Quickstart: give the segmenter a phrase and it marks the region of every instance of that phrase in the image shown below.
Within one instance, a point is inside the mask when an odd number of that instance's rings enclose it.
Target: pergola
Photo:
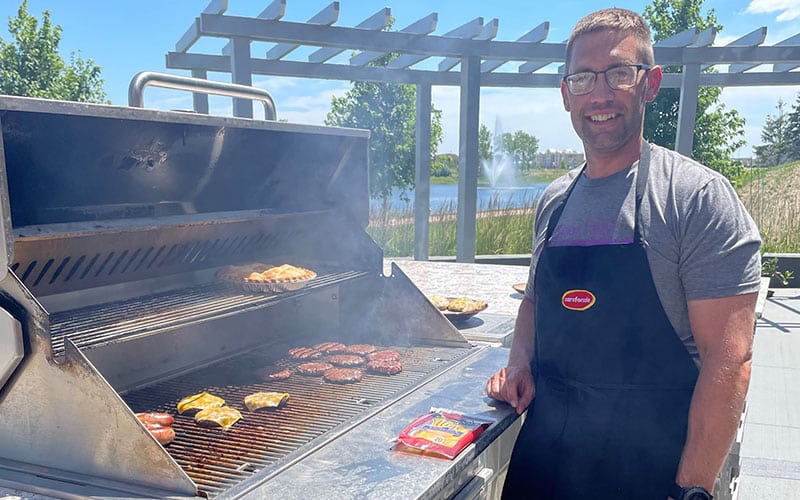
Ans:
[[[383,31],[391,22],[391,8],[383,8],[354,27],[335,26],[341,9],[338,0],[329,4],[306,22],[283,21],[287,0],[274,0],[255,17],[226,16],[227,0],[212,0],[166,56],[166,67],[191,71],[192,77],[208,79],[208,72],[230,73],[232,83],[251,86],[253,75],[259,75],[410,84],[416,85],[415,256],[417,260],[428,260],[431,110],[431,89],[433,85],[460,86],[459,163],[456,261],[469,263],[475,260],[478,169],[466,167],[479,165],[478,144],[480,93],[481,87],[559,88],[562,75],[566,42],[548,43],[549,22],[543,22],[512,42],[496,40],[500,20],[476,18],[446,33],[435,34],[439,15],[434,12],[396,31]],[[659,65],[681,67],[681,73],[664,73],[662,88],[681,88],[676,150],[691,155],[699,87],[777,86],[800,85],[800,48],[800,33],[769,47],[764,45],[767,29],[763,26],[726,45],[713,46],[717,31],[690,29],[655,44],[655,58]],[[191,48],[204,36],[229,40],[219,54],[192,53]],[[252,101],[234,97],[233,115],[243,117],[253,117]],[[208,113],[208,94],[194,94],[194,111]],[[315,48],[305,60],[291,60],[285,57],[299,47]],[[399,53],[385,68],[367,65],[387,53]],[[275,43],[263,54],[252,54],[252,42]],[[345,51],[356,54],[339,63],[334,58]],[[711,66],[718,72],[704,72]]]

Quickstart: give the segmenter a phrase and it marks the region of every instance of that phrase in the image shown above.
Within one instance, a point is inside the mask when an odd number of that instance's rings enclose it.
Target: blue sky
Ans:
[[[128,84],[138,71],[157,71],[187,75],[183,71],[166,69],[165,56],[209,2],[202,0],[29,0],[28,11],[39,19],[44,10],[49,10],[51,21],[63,27],[60,52],[66,60],[72,52],[101,66],[107,94],[113,105],[126,105]],[[590,11],[613,5],[642,12],[647,1],[618,0],[612,3],[572,0],[552,2],[522,0],[489,2],[485,0],[402,0],[395,4],[365,0],[340,0],[339,26],[354,26],[383,7],[392,7],[396,28],[400,29],[433,12],[440,14],[436,34],[443,34],[477,17],[500,19],[497,40],[512,41],[544,21],[550,21],[549,42],[560,42],[566,39],[575,22]],[[494,130],[497,123],[504,132],[523,130],[540,138],[540,149],[582,149],[563,109],[557,89],[487,89],[481,92],[481,121]],[[800,33],[800,0],[705,0],[702,13],[714,8],[723,28],[714,45],[724,45],[762,26],[768,29],[765,44],[770,45]],[[349,82],[268,77],[254,77],[254,85],[267,89],[275,97],[279,118],[298,123],[321,124],[329,108],[331,96],[342,96],[350,86]],[[789,87],[730,88],[723,91],[722,101],[728,108],[737,109],[746,119],[746,146],[738,153],[743,156],[751,155],[752,146],[760,144],[760,133],[767,115],[774,115],[779,97],[792,106],[800,90],[800,76],[798,72],[798,85]],[[458,152],[458,89],[453,87],[433,87],[433,105],[443,111],[444,140],[438,152]],[[149,87],[145,94],[145,107],[159,109],[185,109],[191,107],[190,95],[184,92]],[[287,0],[284,20],[303,22],[328,5],[331,0]],[[229,0],[227,14],[255,17],[271,0]],[[15,15],[22,0],[0,0],[0,37],[8,41],[7,20]],[[222,43],[217,40],[206,40],[192,48],[196,52],[219,53]],[[212,113],[230,114],[229,99],[211,98]],[[252,54],[261,58],[270,44],[253,44]],[[229,81],[229,75],[211,74],[212,78]],[[300,58],[308,53],[298,51],[288,58]]]

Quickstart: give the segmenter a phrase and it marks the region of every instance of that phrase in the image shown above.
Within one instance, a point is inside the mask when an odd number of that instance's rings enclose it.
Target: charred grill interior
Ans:
[[[41,484],[49,489],[76,488],[80,494],[143,496],[238,496],[254,490],[339,435],[436,379],[480,350],[466,341],[396,266],[384,277],[382,252],[364,230],[368,221],[367,132],[363,131],[0,96],[0,124],[2,128],[0,198],[5,274],[0,283],[0,333],[21,351],[0,364],[0,434],[0,479]],[[358,383],[338,384],[294,373],[287,380],[266,380],[263,373],[299,364],[287,356],[289,349],[328,341],[391,347],[401,353],[403,370],[394,376],[365,372]],[[301,288],[280,293],[247,291],[217,277],[221,268],[253,262],[301,265],[317,274]],[[226,431],[199,427],[189,415],[177,415],[176,404],[183,396],[210,391],[241,412],[243,418]],[[133,413],[162,410],[176,416],[174,441],[162,448]],[[257,391],[286,391],[291,395],[285,407],[254,412],[245,409],[243,397]]]
[[[302,453],[303,448],[331,438],[336,429],[379,409],[466,353],[464,349],[425,347],[398,348],[403,358],[403,372],[390,376],[371,374],[365,371],[363,380],[355,384],[341,385],[324,382],[322,377],[294,374],[287,380],[267,381],[263,374],[271,369],[292,368],[301,362],[285,357],[274,361],[275,353],[271,350],[250,353],[195,373],[125,394],[124,398],[134,412],[156,410],[175,413],[175,404],[184,396],[206,391],[224,398],[226,403],[241,410],[243,418],[228,430],[198,428],[191,415],[176,415],[176,440],[165,449],[184,469],[205,495],[213,496],[259,471],[281,465],[281,459]],[[291,396],[283,408],[249,412],[242,403],[245,396],[258,391],[288,392]]]

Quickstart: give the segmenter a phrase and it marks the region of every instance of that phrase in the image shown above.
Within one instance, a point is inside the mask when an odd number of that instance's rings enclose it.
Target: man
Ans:
[[[655,100],[663,74],[655,64],[649,29],[639,14],[615,7],[590,14],[577,24],[567,45],[565,76],[560,87],[564,106],[585,147],[586,165],[553,182],[544,192],[537,208],[530,279],[518,314],[508,364],[487,381],[487,394],[512,405],[520,414],[527,409],[527,416],[513,452],[503,498],[616,499],[708,498],[735,435],[749,381],[754,310],[760,279],[760,238],[755,224],[724,177],[694,161],[643,140],[643,120],[646,103]]]

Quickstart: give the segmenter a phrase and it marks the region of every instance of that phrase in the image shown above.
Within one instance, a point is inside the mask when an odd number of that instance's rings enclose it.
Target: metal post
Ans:
[[[676,137],[676,141],[675,150],[684,155],[691,157],[693,149],[693,139],[698,101],[699,83],[701,69],[700,64],[691,64],[683,66]]]
[[[209,101],[207,93],[202,93],[196,92],[192,94],[193,98],[193,110],[198,113],[209,114]],[[207,71],[204,69],[195,68],[191,70],[191,77],[196,78],[207,80]]]
[[[456,262],[474,262],[476,250],[477,180],[478,174],[479,153],[478,144],[480,92],[481,77],[480,72],[480,58],[476,56],[461,57],[460,98],[458,209],[457,217],[456,256]]]
[[[417,84],[416,89],[416,113],[415,186],[414,209],[414,260],[428,260],[429,254],[429,229],[430,195],[431,145],[431,84]]]
[[[231,65],[232,83],[249,86],[252,86],[252,74],[250,50],[250,39],[242,37],[233,37],[230,44],[231,56]],[[233,116],[240,117],[253,118],[253,110],[252,101],[239,98],[234,98],[233,103]]]

